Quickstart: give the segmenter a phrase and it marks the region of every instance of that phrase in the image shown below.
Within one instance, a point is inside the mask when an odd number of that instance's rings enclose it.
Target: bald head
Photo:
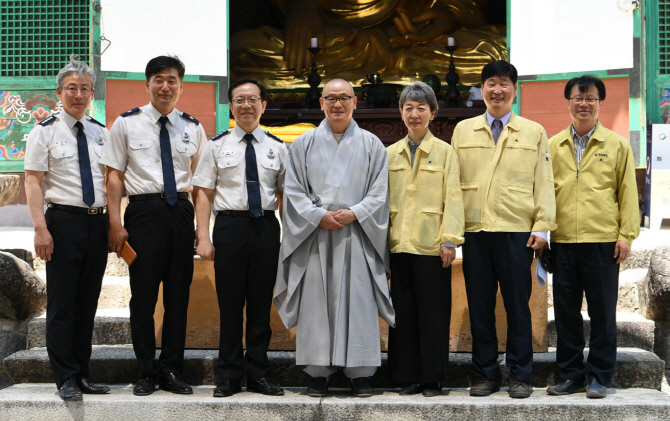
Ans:
[[[357,99],[354,94],[353,86],[348,81],[341,79],[334,79],[325,84],[320,101],[321,109],[324,113],[328,123],[335,134],[340,134],[344,132],[351,122],[354,108],[356,110]]]
[[[353,96],[354,94],[353,86],[349,82],[345,80],[340,78],[336,78],[331,80],[325,84],[322,93],[324,97],[328,96],[328,92],[332,90],[340,91],[345,88],[349,95]]]

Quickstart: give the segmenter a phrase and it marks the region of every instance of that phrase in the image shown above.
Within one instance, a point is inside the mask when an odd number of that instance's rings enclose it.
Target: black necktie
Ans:
[[[246,176],[248,199],[249,210],[254,218],[258,218],[260,215],[262,210],[257,163],[255,151],[252,141],[255,137],[251,134],[245,134],[244,138],[247,143],[245,154],[246,162]]]
[[[78,130],[77,135],[77,140],[79,163],[82,186],[83,200],[88,207],[92,207],[95,202],[95,196],[88,148],[87,141],[82,123],[78,120],[75,124]]]
[[[163,175],[165,200],[172,206],[174,206],[178,199],[174,171],[169,134],[165,124],[168,120],[167,116],[163,115],[159,120],[161,124],[160,135],[160,140],[161,156]]]

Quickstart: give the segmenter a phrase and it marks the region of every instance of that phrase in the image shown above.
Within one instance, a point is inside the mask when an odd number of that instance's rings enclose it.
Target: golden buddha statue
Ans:
[[[316,37],[322,50],[317,56],[319,72],[327,80],[338,76],[357,84],[363,83],[366,74],[379,73],[385,82],[406,84],[428,73],[443,75],[448,72],[449,54],[444,48],[449,37],[454,37],[458,48],[453,56],[462,84],[478,84],[481,67],[492,60],[505,59],[507,54],[505,26],[487,26],[482,13],[486,0],[273,0],[286,16],[284,30],[266,26],[239,31],[231,36],[231,77],[255,77],[271,88],[288,88],[307,87],[306,75],[311,65],[311,55],[307,50],[311,37]]]

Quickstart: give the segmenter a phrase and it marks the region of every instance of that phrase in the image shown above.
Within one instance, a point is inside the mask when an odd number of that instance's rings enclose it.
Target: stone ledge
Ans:
[[[643,388],[660,390],[666,364],[653,353],[633,348],[619,348],[615,370],[610,386],[617,388]],[[94,346],[90,366],[90,379],[95,382],[110,383],[130,383],[136,380],[137,372],[135,357],[131,345],[118,345],[116,346]],[[49,383],[53,382],[48,356],[45,348],[34,348],[29,350],[17,352],[4,360],[5,367],[15,383]],[[212,385],[216,383],[216,369],[218,352],[214,350],[187,350],[185,354],[184,379],[187,383],[197,385],[207,384]],[[309,379],[301,368],[295,366],[295,352],[285,351],[269,352],[271,371],[270,377],[285,387],[305,387]],[[555,352],[534,353],[534,369],[530,381],[534,387],[545,387],[558,382],[555,361]],[[450,378],[444,386],[449,388],[470,387],[473,372],[470,353],[450,353]],[[382,365],[373,378],[374,387],[389,388],[395,387],[388,376],[387,361],[387,353],[382,353]],[[336,387],[349,387],[350,383],[340,372],[331,378],[331,386]],[[507,384],[509,372],[503,364],[501,371],[503,385]],[[503,360],[503,354],[500,354],[499,360]]]
[[[605,400],[591,400],[580,394],[561,397],[548,396],[543,389],[536,389],[529,399],[511,399],[504,390],[486,398],[470,397],[464,389],[444,390],[441,397],[402,396],[390,391],[377,391],[371,398],[355,398],[346,390],[335,390],[322,399],[305,396],[304,389],[288,389],[284,397],[269,397],[253,393],[243,392],[229,398],[212,398],[212,387],[195,387],[193,395],[175,395],[160,390],[148,397],[133,397],[131,387],[126,385],[113,386],[110,395],[85,395],[83,402],[65,403],[58,398],[54,385],[23,384],[0,390],[0,419],[9,421],[69,419],[113,420],[123,419],[142,420],[207,420],[216,419],[255,420],[305,420],[328,421],[354,420],[385,421],[394,419],[429,420],[443,419],[466,420],[500,419],[511,420],[547,419],[572,421],[580,419],[600,420],[666,420],[670,409],[670,398],[662,393],[645,389],[608,389],[609,395]]]

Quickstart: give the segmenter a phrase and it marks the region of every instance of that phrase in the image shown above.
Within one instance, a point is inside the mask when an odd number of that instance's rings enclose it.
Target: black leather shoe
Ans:
[[[367,377],[361,377],[352,379],[352,392],[355,396],[360,397],[368,397],[372,396],[373,392],[373,388],[371,386]]]
[[[311,377],[309,385],[307,391],[308,396],[315,397],[325,397],[328,392],[328,378],[324,377]]]
[[[399,395],[414,395],[422,392],[424,387],[420,384],[413,383],[404,387],[399,391]]]
[[[160,389],[171,392],[177,394],[192,394],[193,392],[192,388],[189,385],[182,381],[176,373],[164,373],[161,377],[160,385]]]
[[[82,393],[78,387],[75,378],[69,378],[62,384],[59,390],[59,395],[63,401],[81,401],[83,398]]]
[[[547,388],[547,393],[550,395],[567,395],[569,394],[585,392],[586,388],[586,383],[584,378],[579,379],[572,379],[566,380],[556,385]]]
[[[424,397],[433,397],[440,396],[441,394],[441,388],[440,384],[436,382],[437,383],[426,383],[423,385],[423,389],[422,393]]]
[[[249,392],[253,392],[260,393],[265,395],[274,396],[283,396],[284,392],[282,388],[269,382],[266,377],[261,377],[260,379],[254,380],[247,379],[247,386],[246,390]]]
[[[241,393],[241,387],[239,381],[235,381],[228,379],[224,379],[218,384],[213,393],[213,397],[229,397],[237,393]]]
[[[598,382],[595,378],[591,377],[588,382],[586,389],[586,398],[605,398],[607,395],[607,388],[603,385]]]
[[[81,392],[85,394],[105,394],[110,392],[110,388],[106,386],[102,385],[97,385],[89,382],[87,378],[77,378],[77,384]]]
[[[497,380],[492,380],[481,377],[476,377],[473,386],[471,386],[469,394],[472,396],[482,397],[491,395],[491,394],[500,391],[500,385]]]
[[[138,380],[135,385],[133,389],[133,394],[137,396],[147,396],[151,394],[155,391],[155,384],[153,379],[149,377],[143,377]]]
[[[508,393],[511,398],[529,398],[532,392],[532,387],[527,383],[516,379],[511,376],[509,384],[509,389]]]

